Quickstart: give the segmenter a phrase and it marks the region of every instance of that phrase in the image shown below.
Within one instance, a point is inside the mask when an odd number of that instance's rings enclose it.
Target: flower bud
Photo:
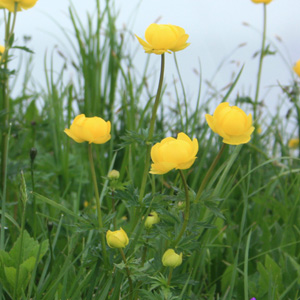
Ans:
[[[112,169],[114,170],[111,170],[108,174],[108,179],[111,180],[115,180],[119,179],[120,174],[119,171]]]
[[[145,221],[145,226],[148,230],[149,229],[153,226],[152,225],[156,224],[160,222],[160,219],[158,215],[155,211],[152,211],[147,217]]]
[[[108,246],[111,248],[123,248],[128,245],[129,241],[128,237],[125,231],[121,228],[119,229],[121,230],[112,231],[108,230],[106,234],[106,238]]]
[[[172,249],[168,249],[164,254],[162,258],[162,262],[164,266],[174,268],[182,264],[182,253],[179,254],[179,255],[175,253],[176,252]]]
[[[33,147],[33,148],[30,149],[30,156],[32,163],[35,159],[37,154],[37,149]]]

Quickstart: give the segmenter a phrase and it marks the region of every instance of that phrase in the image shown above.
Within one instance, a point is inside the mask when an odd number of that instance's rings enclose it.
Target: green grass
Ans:
[[[167,136],[173,136],[182,131],[199,140],[198,158],[191,168],[183,172],[187,181],[191,203],[190,216],[185,232],[176,245],[176,253],[183,252],[183,264],[173,270],[170,286],[168,283],[169,269],[163,266],[161,260],[163,253],[172,246],[183,225],[186,195],[179,173],[174,170],[164,175],[148,175],[144,193],[140,191],[143,177],[150,122],[157,89],[152,87],[148,54],[145,54],[144,72],[140,75],[135,66],[134,55],[126,45],[132,42],[132,32],[116,28],[116,10],[110,0],[103,7],[97,0],[95,14],[80,21],[74,7],[70,7],[69,14],[74,36],[66,35],[68,57],[61,66],[57,65],[55,52],[45,55],[44,73],[46,85],[35,85],[29,89],[30,79],[26,74],[20,94],[9,98],[10,106],[9,114],[4,102],[7,96],[6,81],[13,85],[14,77],[4,70],[10,66],[10,60],[1,65],[1,131],[4,136],[1,141],[2,159],[1,198],[0,299],[112,299],[144,299],[250,300],[253,296],[258,300],[297,300],[300,296],[300,192],[300,165],[297,150],[288,149],[287,140],[299,131],[299,82],[291,80],[290,87],[286,87],[280,101],[295,111],[287,118],[280,117],[280,108],[263,121],[256,120],[264,128],[261,134],[255,132],[250,143],[240,146],[227,146],[197,201],[196,194],[209,168],[222,145],[221,138],[212,132],[206,124],[204,116],[222,100],[241,107],[248,113],[264,109],[252,95],[240,95],[235,86],[243,69],[238,74],[226,91],[216,91],[201,98],[202,74],[199,79],[199,94],[197,99],[188,99],[175,55],[167,55],[168,64],[175,63],[180,81],[173,87],[163,86],[162,100],[171,91],[177,98],[177,103],[172,107],[165,105],[163,100],[159,105],[152,144]],[[99,228],[96,211],[93,181],[89,164],[87,143],[77,144],[63,132],[79,113],[99,117],[112,122],[111,140],[103,145],[93,145],[93,154],[103,216],[103,228]],[[119,252],[101,243],[101,235],[121,227],[127,232],[130,242],[124,249],[127,261],[126,265]],[[144,226],[145,217],[154,209],[161,221],[148,231]],[[106,175],[112,169],[120,170],[119,181],[110,181]],[[65,67],[72,68],[76,76],[66,82]],[[107,250],[108,264],[104,264],[103,247]],[[133,288],[131,295],[127,270],[129,270]],[[155,62],[159,68],[160,57],[152,54]],[[33,148],[37,149],[36,157],[30,157]],[[285,132],[286,125],[292,126],[291,131]],[[26,68],[30,69],[31,57]]]

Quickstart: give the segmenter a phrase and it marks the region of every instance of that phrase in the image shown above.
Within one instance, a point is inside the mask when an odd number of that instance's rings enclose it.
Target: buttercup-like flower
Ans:
[[[106,234],[106,238],[108,246],[111,248],[123,248],[127,246],[129,242],[128,236],[127,235],[125,231],[121,228],[119,229],[121,230],[112,231],[108,230]]]
[[[223,137],[223,143],[235,145],[243,144],[249,142],[251,135],[255,128],[252,125],[252,115],[250,114],[247,116],[244,111],[236,106],[229,107],[229,103],[225,102],[220,104],[219,104],[212,116],[208,114],[205,115],[207,123],[212,130],[216,133]]]
[[[168,249],[164,254],[162,258],[162,262],[164,266],[174,268],[182,264],[182,253],[179,254],[179,255],[175,253],[176,252],[172,249]]]
[[[196,159],[196,155],[198,151],[198,142],[196,138],[193,139],[193,142],[185,133],[179,133],[176,139],[172,137],[168,137],[162,140],[161,142],[154,145],[151,150],[151,156],[153,163],[151,166],[150,174],[164,174],[168,172],[173,169],[186,169],[190,168]]]
[[[140,43],[143,47],[146,53],[154,53],[159,55],[166,52],[171,53],[170,51],[176,52],[184,49],[191,44],[186,42],[189,36],[190,35],[186,34],[184,29],[178,26],[168,24],[168,25],[157,24],[153,23],[146,29],[145,33],[145,37],[146,41],[135,35]]]
[[[5,47],[1,45],[0,46],[0,60],[1,58],[1,57],[3,54],[5,50]]]
[[[252,2],[257,4],[261,3],[268,4],[273,1],[271,0],[251,0]]]
[[[105,122],[102,118],[96,117],[86,118],[84,114],[79,114],[74,120],[72,124],[69,129],[65,129],[64,132],[76,142],[81,143],[86,141],[90,143],[102,144],[108,141],[111,137],[110,132],[111,128],[111,124],[109,121]]]
[[[292,149],[294,149],[298,147],[299,143],[299,139],[297,138],[292,138],[294,139],[290,139],[288,143],[288,147]]]
[[[0,0],[0,8],[5,8],[9,10],[10,12],[14,12],[15,10],[15,2],[17,2],[17,11],[26,10],[33,7],[36,3],[39,0]]]
[[[300,60],[298,60],[293,67],[293,69],[298,76],[300,77]]]
[[[149,229],[155,224],[159,223],[160,221],[160,219],[158,215],[155,211],[152,211],[147,217],[145,221],[145,227]]]

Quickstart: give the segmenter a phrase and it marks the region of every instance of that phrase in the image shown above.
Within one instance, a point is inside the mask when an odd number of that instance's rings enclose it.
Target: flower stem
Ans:
[[[100,200],[99,194],[97,181],[92,151],[92,144],[89,144],[88,147],[88,154],[91,171],[94,188],[95,195],[96,199],[96,204],[97,214],[99,229],[101,230],[100,234],[102,246],[104,261],[105,265],[107,265],[107,254],[106,250],[105,237],[103,231],[103,225]]]
[[[254,105],[253,110],[254,108],[253,114],[254,122],[258,121],[257,120],[257,111],[258,101],[260,86],[262,69],[263,59],[265,55],[265,51],[266,33],[266,22],[267,17],[266,8],[266,4],[263,5],[264,9],[264,13],[263,11],[264,16],[263,23],[263,34],[261,50],[260,55],[259,65],[257,77],[256,88],[255,96],[254,101]]]
[[[204,178],[202,182],[195,198],[195,202],[196,204],[199,200],[203,191],[206,186],[209,179],[214,169],[226,147],[226,144],[223,143],[221,148],[219,152],[212,163]]]
[[[184,186],[185,192],[186,201],[186,205],[184,215],[184,221],[180,232],[177,238],[174,242],[174,247],[177,245],[181,238],[184,233],[188,223],[190,211],[190,204],[189,195],[188,186],[183,173],[182,170],[179,170],[180,175]]]
[[[132,299],[133,293],[133,285],[132,283],[130,271],[128,267],[127,266],[127,262],[124,252],[122,248],[119,248],[122,258],[125,264],[125,267],[127,274],[129,286],[129,299]]]
[[[169,272],[167,285],[170,286],[172,275],[173,271],[173,267],[172,269],[171,267]]]
[[[139,202],[141,203],[144,196],[147,179],[148,171],[149,173],[150,160],[150,156],[152,144],[152,140],[154,131],[156,117],[158,106],[160,101],[163,82],[165,63],[165,56],[163,53],[161,56],[161,66],[159,82],[155,100],[152,110],[152,115],[151,117],[149,131],[147,141],[147,148],[145,160],[145,164],[140,191],[139,198]]]

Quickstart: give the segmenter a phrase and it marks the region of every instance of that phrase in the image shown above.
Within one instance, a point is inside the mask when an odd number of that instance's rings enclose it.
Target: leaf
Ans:
[[[33,55],[34,51],[33,51],[27,47],[25,46],[14,46],[11,48],[18,49],[19,49],[29,53],[32,53]]]

